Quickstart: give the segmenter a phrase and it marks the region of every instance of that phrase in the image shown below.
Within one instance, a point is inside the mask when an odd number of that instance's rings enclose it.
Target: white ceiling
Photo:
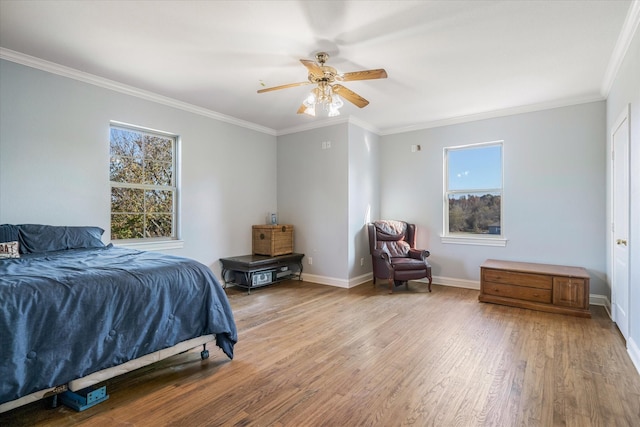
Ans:
[[[26,1],[0,0],[0,45],[3,51],[28,55],[268,128],[277,134],[323,123],[332,119],[295,114],[311,85],[258,94],[260,88],[305,81],[308,72],[298,59],[313,59],[316,52],[325,51],[332,55],[327,64],[346,72],[385,67],[388,79],[348,82],[343,84],[371,102],[362,110],[346,102],[339,119],[351,116],[384,134],[501,111],[539,106],[556,106],[603,99],[612,55],[632,1],[222,1]]]

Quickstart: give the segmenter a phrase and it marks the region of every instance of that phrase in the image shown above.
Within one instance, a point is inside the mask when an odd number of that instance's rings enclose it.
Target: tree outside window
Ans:
[[[488,237],[498,237],[502,235],[502,141],[496,142],[445,148],[444,154],[446,177],[444,200],[445,236],[466,235],[484,235]]]
[[[176,209],[175,158],[177,137],[130,128],[112,126],[110,130],[110,170],[111,192],[111,240],[162,238],[173,240],[176,236]]]

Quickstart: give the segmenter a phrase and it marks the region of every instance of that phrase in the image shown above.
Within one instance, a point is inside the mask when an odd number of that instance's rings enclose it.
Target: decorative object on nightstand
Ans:
[[[293,225],[253,225],[252,230],[252,254],[257,255],[276,256],[289,254],[293,253]]]

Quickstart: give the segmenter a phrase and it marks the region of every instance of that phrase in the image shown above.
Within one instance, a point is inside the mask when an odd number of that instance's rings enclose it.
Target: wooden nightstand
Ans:
[[[567,314],[584,317],[591,317],[589,309],[589,275],[585,268],[554,265],[494,260],[488,259],[481,266],[481,285],[479,301],[487,302],[556,313]]]

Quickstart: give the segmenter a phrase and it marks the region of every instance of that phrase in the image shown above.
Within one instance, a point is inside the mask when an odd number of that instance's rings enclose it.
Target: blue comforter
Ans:
[[[230,359],[237,339],[236,326],[226,294],[213,274],[206,266],[190,259],[151,252],[143,252],[109,246],[103,248],[66,250],[41,254],[26,254],[22,258],[0,260],[0,403],[11,401],[36,391],[60,385],[95,372],[202,335],[215,334],[217,344]]]

